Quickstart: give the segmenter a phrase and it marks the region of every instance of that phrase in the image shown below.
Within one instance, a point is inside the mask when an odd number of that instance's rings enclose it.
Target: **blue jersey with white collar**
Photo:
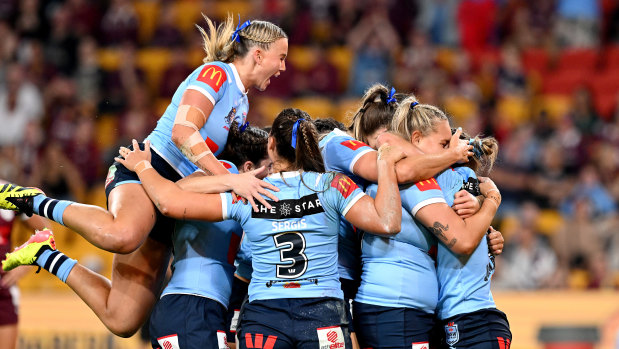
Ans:
[[[418,209],[433,202],[444,201],[441,190],[433,180],[425,181],[409,186],[401,186],[400,194],[403,205],[401,230],[397,235],[390,237],[382,237],[367,233],[363,234],[362,245],[362,269],[361,282],[355,301],[363,303],[395,308],[403,307],[416,309],[429,313],[434,313],[438,298],[438,287],[435,264],[431,255],[436,245],[436,239],[422,224],[418,222],[404,206],[412,205]],[[370,196],[376,197],[377,185],[371,184],[366,191]]]
[[[246,118],[249,106],[247,95],[238,73],[234,65],[230,63],[216,62],[210,62],[200,66],[189,75],[179,86],[173,96],[170,104],[158,122],[156,127],[147,138],[151,143],[152,148],[183,176],[187,176],[196,170],[197,166],[184,156],[171,139],[173,124],[183,95],[186,90],[191,89],[199,92],[209,99],[214,106],[205,124],[199,131],[214,155],[218,155],[223,149],[227,140],[230,125],[234,120],[243,125]]]
[[[368,146],[364,143],[356,140],[342,130],[335,129],[321,139],[319,145],[323,158],[326,170],[342,173],[350,177],[359,187],[364,188],[367,183],[364,179],[354,174],[353,169],[357,161],[364,155],[375,150]],[[345,279],[354,280],[358,280],[360,276],[361,261],[360,260],[360,236],[349,222],[342,218],[340,224],[338,247],[338,260],[340,277]]]
[[[272,174],[264,180],[279,188],[274,194],[279,198],[278,202],[268,202],[274,207],[270,210],[258,203],[259,211],[254,213],[251,205],[246,204],[228,192],[221,195],[223,219],[233,219],[239,222],[245,231],[245,237],[250,245],[253,271],[248,293],[250,301],[257,299],[302,298],[328,297],[343,298],[337,266],[337,246],[339,221],[357,201],[365,195],[354,182],[344,175],[328,173],[302,172],[296,171]]]
[[[200,221],[188,221],[177,220],[173,237],[174,260],[172,266],[173,271],[171,279],[162,293],[162,297],[169,294],[184,294],[200,296],[212,299],[227,307],[231,292],[232,281],[234,270],[234,261],[241,238],[242,228],[237,222],[230,220],[215,223]],[[231,173],[239,173],[235,165],[229,162],[222,161]]]
[[[443,244],[439,242],[437,258],[438,262],[437,271],[440,287],[438,309],[438,316],[442,320],[461,314],[473,312],[478,310],[496,307],[490,288],[491,278],[494,271],[494,257],[489,255],[487,239],[485,236],[470,256],[461,256],[452,252]],[[454,196],[470,178],[477,179],[475,174],[469,167],[458,167],[453,170],[447,169],[436,178],[445,196],[448,206],[453,204]]]

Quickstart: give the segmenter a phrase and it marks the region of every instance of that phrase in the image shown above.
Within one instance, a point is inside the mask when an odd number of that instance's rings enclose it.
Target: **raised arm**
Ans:
[[[215,105],[205,96],[201,93],[192,89],[187,89],[183,95],[177,113],[172,130],[172,140],[185,156],[197,166],[208,174],[224,174],[229,172],[225,168],[216,158],[202,137],[199,131],[206,123]]]
[[[395,235],[401,230],[401,201],[394,166],[396,162],[402,158],[404,154],[396,148],[385,145],[379,149],[377,158],[378,188],[376,198],[373,199],[368,196],[364,196],[354,204],[345,216],[346,220],[360,229],[380,235]]]
[[[406,154],[405,158],[398,162],[395,166],[397,176],[397,180],[400,184],[417,182],[432,177],[457,162],[467,162],[468,156],[472,156],[471,147],[465,142],[459,142],[460,130],[451,137],[449,148],[439,154],[423,154],[414,146],[409,142],[394,134],[387,132],[379,136],[377,140],[378,144],[389,144],[393,146],[398,147]],[[376,182],[378,178],[377,161],[377,152],[368,152],[361,157],[355,164],[352,171],[357,175],[371,182]]]
[[[221,203],[221,196],[218,194],[204,194],[185,191],[183,190],[173,182],[164,178],[154,169],[150,163],[151,156],[150,149],[150,142],[145,142],[145,150],[141,151],[138,146],[137,141],[133,140],[134,151],[129,151],[125,148],[120,150],[124,159],[119,157],[114,159],[137,174],[146,192],[157,208],[163,215],[177,219],[190,220],[221,221],[223,217]]]
[[[413,215],[432,232],[447,247],[454,253],[465,255],[469,255],[474,252],[481,240],[485,235],[488,229],[501,201],[500,193],[493,182],[486,178],[484,183],[480,184],[480,189],[485,198],[480,210],[471,217],[464,219],[460,218],[446,203],[435,203],[422,207]]]

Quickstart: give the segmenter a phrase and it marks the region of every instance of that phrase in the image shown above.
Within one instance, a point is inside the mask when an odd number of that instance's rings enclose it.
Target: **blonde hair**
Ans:
[[[287,38],[286,33],[279,27],[271,22],[258,20],[253,20],[250,25],[238,32],[239,37],[239,41],[233,40],[232,36],[236,28],[232,14],[228,14],[226,20],[217,26],[206,15],[202,14],[205,20],[208,31],[196,24],[196,25],[202,36],[206,56],[203,60],[204,63],[215,61],[220,61],[226,63],[230,63],[237,57],[243,57],[248,53],[250,48],[257,46],[264,50],[269,50],[270,44],[281,38]]]
[[[415,96],[412,94],[401,102],[395,111],[391,126],[391,130],[410,142],[414,131],[418,131],[424,136],[426,136],[436,129],[436,124],[442,120],[449,120],[446,114],[438,108],[432,105],[424,104],[419,104]]]
[[[394,101],[387,103],[390,91],[387,87],[381,84],[375,84],[366,91],[361,101],[361,107],[354,113],[349,129],[352,133],[355,139],[365,143],[369,143],[367,137],[382,127],[389,128],[395,111],[398,103]]]

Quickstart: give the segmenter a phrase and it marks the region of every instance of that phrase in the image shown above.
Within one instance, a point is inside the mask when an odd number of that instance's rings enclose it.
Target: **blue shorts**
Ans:
[[[150,337],[153,348],[159,348],[218,349],[227,347],[225,327],[226,309],[222,304],[211,299],[199,296],[179,294],[170,294],[162,297],[156,304],[150,319]]]
[[[230,298],[228,308],[226,322],[226,329],[228,341],[230,343],[234,343],[235,339],[236,331],[241,307],[247,298],[248,292],[248,288],[249,284],[241,280],[236,277],[233,277],[233,280]]]
[[[334,298],[289,298],[287,299],[255,300],[244,305],[240,315],[240,322],[237,332],[239,340],[236,347],[243,349],[249,348],[278,349],[290,348],[307,349],[325,348],[336,349],[352,348],[350,338],[343,300]]]
[[[353,322],[352,316],[351,301],[354,300],[360,284],[360,280],[353,280],[342,278],[340,278],[341,288],[344,294],[344,298],[345,306],[349,324],[349,332],[355,332]]]
[[[426,313],[420,310],[409,308],[405,308],[387,307],[357,302],[353,302],[353,310],[355,326],[358,341],[361,348],[371,348],[375,349],[382,348],[420,349],[429,347],[430,334],[434,325],[434,314]]]
[[[497,309],[485,309],[470,313],[458,315],[442,321],[442,327],[443,329],[440,348],[508,349],[510,348],[512,336],[507,318],[505,314]]]
[[[115,161],[109,169],[105,184],[106,199],[109,198],[109,194],[116,186],[128,183],[141,183],[138,176],[134,172],[129,170],[123,165]],[[171,238],[174,230],[175,220],[164,216],[156,209],[156,221],[155,225],[150,233],[149,237],[168,246],[172,246],[172,242]],[[156,169],[160,175],[167,179],[175,182],[181,179],[181,175],[164,160],[158,153],[151,149],[151,163],[154,169]],[[139,143],[140,149],[144,150],[144,143]],[[132,144],[126,148],[133,149]]]

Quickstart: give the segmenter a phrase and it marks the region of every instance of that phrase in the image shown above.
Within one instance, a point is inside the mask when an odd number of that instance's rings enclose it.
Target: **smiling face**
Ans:
[[[429,133],[428,135],[424,136],[418,131],[414,131],[412,137],[412,143],[424,153],[427,154],[436,154],[444,151],[448,147],[451,137],[451,129],[448,120],[438,120],[434,126],[434,130]]]
[[[258,90],[263,91],[267,88],[270,83],[270,79],[273,77],[278,77],[280,73],[286,70],[285,60],[288,52],[288,38],[280,38],[271,44],[268,50],[256,50],[255,57],[257,64],[257,68],[256,81],[254,85]]]

